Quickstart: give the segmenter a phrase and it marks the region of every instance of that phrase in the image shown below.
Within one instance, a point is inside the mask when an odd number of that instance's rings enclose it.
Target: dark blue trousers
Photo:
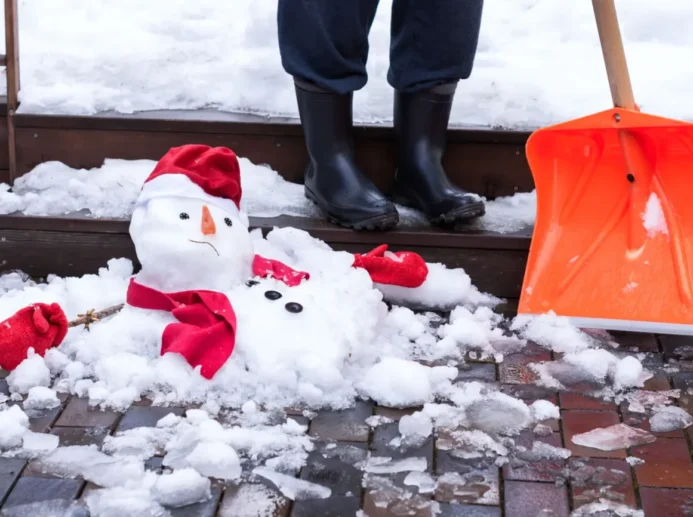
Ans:
[[[278,35],[282,64],[287,73],[297,79],[337,93],[347,93],[363,88],[367,81],[366,63],[369,51],[368,35],[378,6],[378,0],[278,0]],[[391,24],[390,64],[387,79],[392,87],[403,92],[413,92],[428,89],[443,83],[454,82],[470,77],[477,48],[483,4],[483,0],[393,0]]]

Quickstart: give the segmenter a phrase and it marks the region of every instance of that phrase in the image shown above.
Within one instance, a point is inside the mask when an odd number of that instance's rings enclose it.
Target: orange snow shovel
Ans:
[[[535,183],[537,198],[536,220],[518,313],[536,315],[551,312],[567,318],[577,327],[693,335],[693,124],[641,113],[634,101],[614,0],[593,0],[593,6],[614,105],[612,109],[538,130],[531,135],[526,146],[526,153]]]

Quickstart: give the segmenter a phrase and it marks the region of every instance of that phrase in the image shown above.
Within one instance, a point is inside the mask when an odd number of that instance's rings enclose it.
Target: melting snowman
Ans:
[[[382,299],[437,309],[481,297],[462,270],[448,270],[440,264],[428,264],[418,255],[406,252],[390,253],[384,245],[365,255],[335,252],[322,242],[294,228],[275,229],[265,237],[257,230],[250,232],[248,218],[240,209],[242,193],[238,160],[231,149],[189,145],[170,150],[159,162],[139,192],[129,229],[142,270],[130,280],[124,309],[114,317],[95,326],[89,331],[70,332],[61,349],[92,368],[98,381],[88,388],[90,398],[105,399],[108,404],[126,405],[148,390],[168,388],[172,399],[203,397],[212,390],[227,395],[229,382],[241,388],[234,391],[239,400],[226,400],[227,404],[242,402],[244,382],[255,392],[265,384],[275,400],[283,390],[310,403],[319,401],[331,403],[353,396],[353,387],[342,375],[352,364],[375,362],[384,339],[383,326],[389,309]],[[45,315],[46,324],[60,327],[66,323],[64,316],[56,317],[55,308],[37,304],[10,318],[13,335],[5,334],[0,354],[13,347],[13,357],[25,357],[28,346],[44,350],[61,343],[64,329],[49,335],[38,331],[35,321]],[[55,341],[36,346],[41,339]]]

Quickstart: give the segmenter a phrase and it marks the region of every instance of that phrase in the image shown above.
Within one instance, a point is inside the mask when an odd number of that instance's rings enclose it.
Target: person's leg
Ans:
[[[367,82],[366,63],[369,49],[368,36],[377,8],[378,0],[279,0],[278,13],[279,44],[283,67],[294,79],[298,107],[310,161],[304,180],[306,196],[317,204],[332,222],[355,229],[389,229],[398,223],[398,215],[395,207],[357,167],[354,156],[352,113],[353,92],[363,87]]]
[[[484,0],[394,0],[392,20],[391,64],[387,80],[395,90],[394,121],[399,147],[394,196],[394,201],[422,210],[433,223],[447,223],[479,217],[486,212],[480,197],[466,192],[449,182],[442,165],[442,158],[445,151],[447,129],[457,82],[470,77],[476,52]]]

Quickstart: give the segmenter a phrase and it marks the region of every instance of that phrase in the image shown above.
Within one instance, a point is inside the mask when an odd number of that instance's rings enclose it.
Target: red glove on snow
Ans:
[[[7,370],[13,370],[27,357],[28,349],[33,348],[37,354],[43,356],[48,349],[60,345],[68,331],[68,321],[61,307],[57,303],[49,304],[38,303],[21,309],[10,318],[0,323],[0,368]]]
[[[310,277],[308,273],[295,270],[281,262],[255,255],[252,267],[253,269],[253,274],[264,278],[268,276],[284,282],[287,286],[292,287],[299,285],[303,279],[307,279]]]
[[[355,253],[353,267],[366,269],[374,283],[393,285],[411,288],[419,287],[426,279],[428,272],[427,264],[421,256],[412,252],[399,252],[386,254],[388,245],[383,244],[364,255]]]

